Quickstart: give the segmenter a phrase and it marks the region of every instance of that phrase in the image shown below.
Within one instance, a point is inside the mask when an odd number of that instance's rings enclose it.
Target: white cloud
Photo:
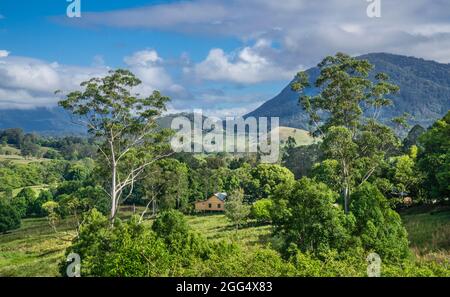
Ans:
[[[266,81],[283,80],[287,80],[291,79],[300,66],[292,67],[283,67],[271,59],[270,53],[273,53],[270,42],[264,39],[257,41],[253,47],[246,47],[234,53],[226,54],[223,50],[218,48],[210,50],[206,59],[194,66],[193,70],[189,69],[186,71],[189,73],[193,72],[197,78],[205,80],[218,81],[228,81],[241,84],[252,84]]]
[[[142,82],[136,91],[143,95],[148,95],[155,90],[165,90],[176,93],[182,91],[183,87],[174,83],[171,77],[164,67],[164,61],[155,50],[142,50],[124,58],[124,61],[128,67]]]
[[[10,53],[9,51],[4,50],[0,50],[0,58],[8,57]]]
[[[287,57],[276,62],[285,65],[296,64],[315,65],[323,56],[341,51],[351,54],[383,51],[409,55],[414,54],[424,58],[439,58],[439,62],[450,62],[450,50],[445,54],[441,53],[450,35],[450,2],[445,0],[432,1],[426,0],[410,0],[382,1],[381,18],[369,18],[366,13],[368,2],[363,0],[323,0],[319,1],[299,0],[274,1],[269,0],[194,0],[183,2],[174,2],[131,9],[91,13],[85,13],[82,20],[61,19],[62,22],[70,22],[75,25],[126,27],[155,29],[195,34],[236,37],[244,41],[266,38],[280,44],[279,56]],[[414,47],[418,42],[422,46]],[[419,53],[419,47],[425,49]]]
[[[0,108],[30,108],[40,106],[54,106],[58,99],[54,94],[56,90],[68,91],[78,89],[81,82],[93,76],[101,76],[107,73],[108,68],[104,67],[81,67],[62,65],[55,62],[52,63],[36,59],[25,57],[7,56],[0,59]]]
[[[158,55],[158,53],[154,50],[143,50],[141,51],[136,52],[131,56],[126,56],[124,60],[126,64],[136,66],[150,66],[155,64],[158,62],[162,62],[162,60]]]
[[[99,55],[93,57],[92,66],[88,67],[72,66],[26,57],[11,56],[7,51],[0,51],[1,56],[0,63],[0,109],[11,108],[28,108],[50,106],[55,106],[59,98],[54,93],[57,89],[65,92],[80,89],[80,83],[94,77],[101,77],[106,75],[111,68],[105,65],[103,57]],[[143,96],[151,94],[155,90],[160,90],[163,94],[181,98],[186,91],[184,87],[179,84],[174,83],[170,75],[166,70],[163,59],[153,50],[142,50],[124,58],[127,68],[135,74],[143,83],[133,90]]]
[[[27,108],[47,106],[54,106],[59,98],[53,94],[57,89],[65,92],[80,89],[80,83],[94,77],[101,77],[107,74],[110,68],[104,64],[103,57],[99,55],[95,56],[91,67],[84,67],[65,65],[54,62],[49,62],[27,57],[10,56],[7,51],[0,51],[1,56],[0,63],[0,109],[11,108]],[[183,86],[174,83],[170,75],[165,68],[164,61],[155,50],[142,50],[124,58],[127,68],[135,74],[142,82],[134,91],[144,96],[150,94],[155,90],[159,90],[170,96],[180,96],[186,92]]]

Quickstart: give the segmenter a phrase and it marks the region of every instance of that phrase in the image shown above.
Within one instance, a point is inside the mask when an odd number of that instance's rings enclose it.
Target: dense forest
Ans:
[[[321,91],[313,96],[304,91],[311,84],[307,72],[300,72],[290,86],[315,130],[310,133],[320,141],[314,144],[299,146],[293,137],[283,144],[279,162],[274,164],[261,163],[259,154],[203,153],[173,153],[168,142],[174,131],[159,128],[158,122],[169,99],[156,91],[145,99],[129,92],[141,83],[130,71],[117,70],[102,78],[94,78],[82,84],[83,90],[63,95],[60,105],[85,122],[89,137],[31,135],[15,128],[0,131],[0,234],[0,255],[11,251],[2,249],[3,239],[15,234],[36,220],[45,220],[48,230],[66,240],[64,252],[50,260],[61,276],[66,276],[69,270],[76,269],[83,276],[368,276],[368,255],[381,257],[381,276],[450,276],[450,228],[439,229],[440,236],[432,239],[444,256],[413,249],[403,214],[424,210],[446,215],[447,224],[450,204],[450,112],[429,127],[409,126],[407,116],[393,119],[393,124],[404,130],[404,138],[378,120],[379,111],[391,105],[390,95],[400,90],[385,73],[374,73],[371,62],[339,53],[324,59],[318,66],[319,72],[314,84]],[[224,215],[199,214],[194,211],[194,202],[205,199],[218,192],[227,192]],[[227,235],[214,238],[197,230],[194,220],[212,224],[221,219],[227,220],[224,227],[209,226]],[[248,242],[243,234],[252,230],[266,230],[257,243]],[[80,255],[81,265],[75,268],[67,258],[74,254]],[[368,108],[373,111],[370,117],[362,111]]]

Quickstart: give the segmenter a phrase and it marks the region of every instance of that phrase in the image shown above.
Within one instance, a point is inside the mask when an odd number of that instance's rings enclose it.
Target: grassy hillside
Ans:
[[[74,219],[67,219],[59,223],[57,229],[59,233],[54,233],[44,217],[39,219],[23,219],[22,228],[0,236],[0,276],[58,276],[58,264],[63,257],[65,248],[70,245],[70,240],[76,235],[73,231]],[[420,259],[450,259],[450,238],[449,234],[450,226],[450,209],[440,210],[413,210],[402,213],[402,217],[408,230],[412,250]],[[192,228],[212,240],[224,240],[238,242],[248,249],[269,245],[271,226],[257,226],[250,224],[246,227],[236,230],[227,220],[224,215],[205,215],[203,216],[187,216],[188,221]],[[129,217],[130,212],[124,212],[121,217]]]
[[[42,161],[47,161],[50,159],[42,158],[38,158],[32,157],[24,158],[24,157],[20,155],[20,150],[14,147],[7,145],[0,147],[0,162],[3,161],[10,161],[14,163],[21,164],[27,164],[31,162]],[[49,149],[44,147],[42,149],[44,153],[45,151]]]
[[[279,132],[280,138],[280,143],[283,144],[287,141],[289,137],[293,137],[298,145],[302,146],[303,145],[309,145],[314,143],[318,141],[312,137],[309,133],[308,131],[302,129],[287,127],[281,126],[276,130]]]
[[[433,257],[450,259],[450,208],[413,208],[406,211],[401,215],[407,229],[412,250],[420,257]]]

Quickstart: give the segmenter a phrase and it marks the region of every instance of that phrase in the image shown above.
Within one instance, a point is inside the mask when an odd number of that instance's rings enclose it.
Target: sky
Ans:
[[[386,52],[413,56],[450,64],[450,0],[285,0],[192,0],[188,1],[100,0],[81,0],[81,17],[70,18],[67,14],[68,0],[0,0],[0,109],[46,107],[55,106],[58,99],[54,94],[55,90],[70,91],[79,89],[79,83],[93,76],[103,76],[111,69],[126,68],[136,74],[143,82],[139,93],[148,94],[157,89],[172,99],[168,106],[168,112],[190,111],[200,108],[207,114],[220,117],[241,115],[254,109],[280,92],[292,79],[297,72],[316,65],[323,57],[340,52],[356,55],[374,52]],[[371,12],[379,12],[379,17],[369,17],[367,10],[370,4]],[[372,2],[380,2],[379,10]]]

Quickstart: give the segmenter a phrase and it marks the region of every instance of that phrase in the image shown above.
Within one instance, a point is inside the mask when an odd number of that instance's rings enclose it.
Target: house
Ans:
[[[219,212],[223,212],[224,210],[225,198],[226,200],[227,194],[225,193],[216,193],[207,199],[202,201],[199,201],[195,202],[195,211],[198,212],[210,211]]]

